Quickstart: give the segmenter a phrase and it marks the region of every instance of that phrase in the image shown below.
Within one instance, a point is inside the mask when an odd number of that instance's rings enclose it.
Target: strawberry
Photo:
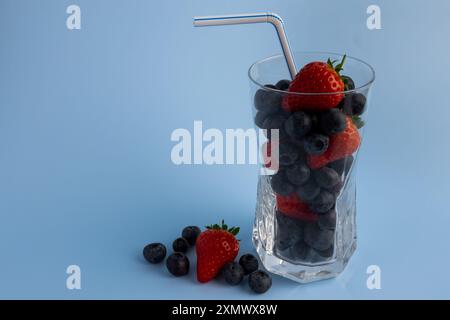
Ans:
[[[222,220],[222,225],[214,224],[216,225],[206,226],[207,230],[201,233],[197,239],[196,243],[197,265],[197,277],[198,281],[204,283],[214,279],[222,268],[226,263],[234,261],[239,251],[239,242],[235,237],[239,231],[239,227],[233,227],[229,229]]]
[[[289,112],[294,112],[300,110],[322,111],[336,107],[345,96],[342,92],[345,88],[345,84],[341,78],[339,73],[343,68],[346,56],[344,55],[342,60],[338,65],[334,66],[335,61],[328,59],[327,63],[317,61],[306,64],[298,73],[295,78],[291,83],[288,89],[289,92],[308,93],[304,95],[286,94],[283,99],[282,104],[283,108]],[[312,93],[320,93],[317,95],[307,95]],[[340,93],[332,94],[339,91]],[[322,94],[324,93],[332,93],[330,94]]]
[[[307,221],[316,221],[318,218],[318,216],[312,212],[307,204],[301,201],[301,200],[296,193],[292,193],[291,195],[287,196],[276,195],[277,206],[279,211],[285,215],[297,219]]]
[[[313,169],[317,169],[326,165],[331,162],[344,158],[350,155],[356,151],[360,143],[361,139],[357,128],[350,117],[347,117],[346,120],[347,123],[346,128],[343,132],[330,136],[329,145],[327,150],[323,154],[319,155],[309,155],[307,160],[309,167]]]

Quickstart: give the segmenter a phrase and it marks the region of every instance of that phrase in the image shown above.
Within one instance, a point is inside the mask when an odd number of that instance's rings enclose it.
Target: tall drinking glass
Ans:
[[[345,79],[346,89],[340,92],[313,94],[306,92],[288,92],[289,81],[278,81],[290,78],[284,57],[276,55],[257,62],[249,68],[254,123],[257,127],[263,129],[279,129],[278,141],[272,141],[269,132],[266,148],[276,143],[278,147],[278,157],[270,160],[270,152],[265,152],[266,160],[264,166],[279,167],[273,175],[260,175],[257,190],[256,214],[253,231],[253,242],[264,265],[269,271],[303,283],[334,277],[342,272],[356,248],[356,190],[355,179],[358,154],[367,117],[370,89],[375,77],[373,68],[361,60],[347,56],[341,75]],[[294,57],[299,68],[312,61],[342,60],[343,56],[338,54],[314,52],[295,52]],[[340,100],[333,113],[327,108],[296,108],[296,101],[311,101],[311,105],[334,99]],[[345,130],[335,133],[327,131],[327,123],[333,123],[333,116],[345,120]],[[327,145],[323,154],[314,154],[315,149],[324,147],[322,143]]]

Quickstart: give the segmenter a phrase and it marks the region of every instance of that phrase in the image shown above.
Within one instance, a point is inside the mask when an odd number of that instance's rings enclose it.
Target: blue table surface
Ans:
[[[52,0],[40,1],[2,0],[0,9],[0,298],[115,299],[335,299],[450,298],[449,261],[450,220],[448,198],[450,187],[449,145],[450,127],[449,89],[450,49],[447,39],[450,28],[449,1],[376,1],[381,8],[382,30],[368,30],[366,9],[372,1],[348,0],[345,5],[331,0],[199,1],[76,0],[82,11],[81,30],[68,31],[66,27],[66,8],[73,2]],[[257,297],[246,286],[230,287],[218,281],[200,285],[195,281],[195,271],[180,279],[170,276],[164,267],[146,264],[140,253],[144,245],[157,240],[169,245],[185,225],[204,225],[224,219],[230,224],[241,226],[241,253],[254,252],[250,241],[256,195],[257,167],[253,165],[229,166],[175,166],[170,159],[172,131],[178,127],[192,130],[193,120],[201,120],[206,128],[247,128],[252,127],[247,72],[252,62],[281,51],[271,26],[257,25],[197,29],[192,27],[193,15],[272,11],[283,16],[292,46],[298,50],[344,52],[368,61],[376,69],[377,77],[372,94],[370,113],[359,161],[357,202],[358,248],[345,271],[336,279],[302,285],[274,275],[272,290]],[[81,267],[81,290],[67,290],[66,285],[66,267],[73,264]],[[368,265],[378,265],[381,270],[381,290],[369,290],[366,286]]]

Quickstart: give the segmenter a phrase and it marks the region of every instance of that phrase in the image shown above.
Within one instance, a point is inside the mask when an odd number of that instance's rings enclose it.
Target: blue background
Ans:
[[[450,1],[368,1],[354,0],[343,3],[329,0],[217,1],[57,0],[35,1],[1,0],[0,8],[0,298],[219,298],[303,299],[316,298],[450,298],[449,261],[450,220],[448,200],[450,175],[448,139],[450,132],[449,86],[450,50],[448,43]],[[192,27],[192,16],[273,10],[284,18],[291,45],[298,50],[344,52],[368,61],[377,72],[368,124],[358,170],[358,249],[344,273],[335,279],[303,286],[276,276],[273,287],[266,295],[254,296],[244,285],[240,288],[229,287],[217,281],[202,285],[196,283],[195,272],[182,279],[171,278],[163,266],[147,265],[141,256],[143,245],[154,241],[171,242],[186,224],[206,225],[224,218],[228,223],[241,226],[242,252],[251,251],[250,234],[254,214],[257,166],[175,166],[170,159],[170,133],[177,128],[192,129],[194,120],[202,120],[205,128],[247,128],[252,126],[246,72],[252,62],[281,51],[273,30],[268,24],[197,29]],[[66,27],[66,7],[74,2],[82,9],[82,30],[69,31]],[[80,265],[82,272],[82,290],[66,290],[66,267],[71,264]],[[366,9],[371,3],[381,6],[382,30],[369,31],[366,27]],[[382,269],[381,290],[368,290],[366,286],[366,268],[374,263]]]

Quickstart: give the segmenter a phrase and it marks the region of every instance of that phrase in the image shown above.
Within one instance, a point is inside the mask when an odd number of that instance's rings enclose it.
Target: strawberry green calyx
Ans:
[[[342,59],[340,63],[339,63],[335,66],[334,64],[338,61],[336,60],[331,61],[330,58],[328,58],[327,63],[332,69],[336,71],[336,73],[340,75],[340,71],[344,70],[343,69],[344,64],[346,59],[346,54],[344,54]]]
[[[218,224],[210,225],[206,226],[206,229],[211,230],[221,230],[229,232],[235,236],[239,233],[240,229],[239,227],[234,227],[228,228],[228,227],[225,223],[224,225],[224,220],[222,220],[220,225]]]
[[[351,116],[351,118],[352,121],[358,129],[362,128],[363,127],[365,123],[361,118],[360,116],[355,115]]]

